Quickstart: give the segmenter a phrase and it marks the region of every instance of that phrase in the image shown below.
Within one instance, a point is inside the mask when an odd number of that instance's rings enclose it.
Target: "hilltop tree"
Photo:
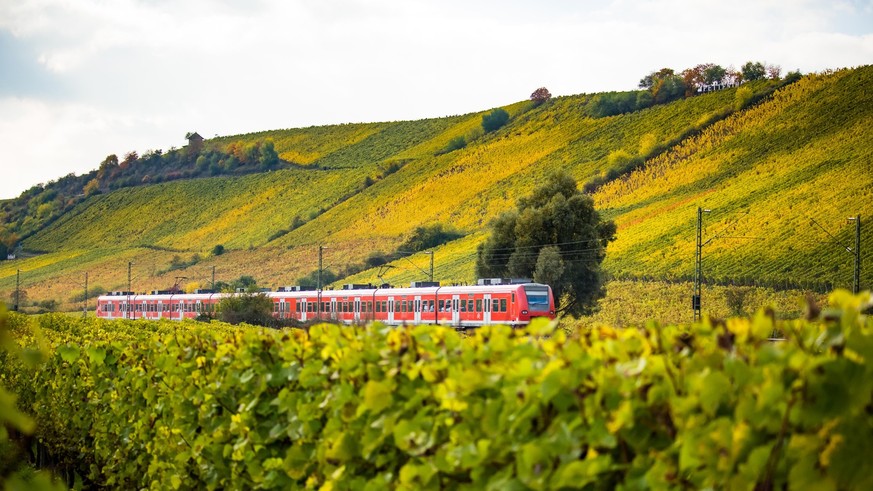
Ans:
[[[639,83],[640,88],[648,89],[652,94],[654,103],[661,104],[682,98],[685,94],[686,84],[684,77],[680,75],[675,74],[674,70],[667,68],[653,72],[641,79]]]
[[[536,103],[537,106],[545,102],[551,98],[551,94],[546,87],[540,87],[531,94],[530,99]]]
[[[491,236],[478,247],[476,269],[478,277],[526,277],[551,284],[559,310],[576,315],[586,314],[594,310],[597,299],[604,295],[603,280],[600,266],[604,258],[607,244],[614,239],[616,228],[613,222],[602,220],[594,207],[592,198],[579,191],[575,180],[566,173],[557,173],[548,177],[542,186],[534,190],[531,195],[520,199],[516,209],[502,214],[491,224]]]
[[[744,81],[751,81],[764,79],[766,75],[766,69],[764,65],[760,62],[752,62],[750,61],[742,65],[741,69],[742,77]]]

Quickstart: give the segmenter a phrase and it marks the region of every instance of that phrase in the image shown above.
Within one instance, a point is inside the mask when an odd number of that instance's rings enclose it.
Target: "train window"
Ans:
[[[375,311],[380,313],[382,311],[381,306],[381,302],[379,301],[378,300],[375,304],[376,309],[375,310]]]
[[[504,299],[500,299],[500,306],[501,312],[507,312],[507,302],[505,298]]]
[[[388,311],[391,312],[396,312],[395,305],[395,301],[393,300],[389,300],[388,303]]]
[[[514,305],[516,302],[515,293],[512,293],[511,297],[511,301]]]
[[[474,310],[474,302],[472,299],[467,301],[468,305],[468,310],[471,312],[475,311]]]
[[[466,306],[466,301],[461,301],[460,304],[460,312],[465,312],[467,311]]]
[[[434,312],[434,307],[435,301],[433,300],[429,300],[428,303],[428,311],[430,312]]]
[[[476,312],[482,312],[482,300],[480,299],[478,299],[474,302],[476,302],[476,307],[475,305]]]
[[[493,299],[493,305],[492,312],[499,312],[499,302],[497,299]]]
[[[416,312],[420,312],[421,310],[421,300],[415,300],[415,310]]]
[[[452,310],[456,312],[459,310],[459,306],[458,305],[459,301],[456,297],[456,299],[453,299],[452,308]]]

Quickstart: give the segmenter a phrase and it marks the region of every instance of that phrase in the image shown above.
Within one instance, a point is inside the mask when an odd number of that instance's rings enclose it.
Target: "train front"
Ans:
[[[553,295],[550,286],[544,284],[532,283],[521,285],[520,292],[522,299],[519,320],[526,323],[532,319],[538,317],[545,317],[551,319],[555,319],[555,307]]]

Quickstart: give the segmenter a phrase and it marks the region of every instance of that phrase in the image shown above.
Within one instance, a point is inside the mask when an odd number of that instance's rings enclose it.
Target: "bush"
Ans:
[[[241,293],[222,298],[217,307],[218,319],[233,325],[244,323],[262,326],[270,326],[272,322],[273,301],[263,293]]]
[[[466,147],[467,143],[465,138],[462,136],[458,136],[453,138],[448,142],[446,146],[442,151],[438,152],[438,154],[443,154],[451,152]]]
[[[505,110],[501,108],[496,108],[488,114],[482,116],[482,121],[481,125],[485,132],[487,133],[495,131],[509,122],[509,113]]]

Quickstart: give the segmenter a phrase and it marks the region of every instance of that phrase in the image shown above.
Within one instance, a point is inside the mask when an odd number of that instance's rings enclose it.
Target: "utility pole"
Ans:
[[[321,306],[322,284],[322,276],[323,258],[323,254],[324,246],[319,245],[318,264],[317,295],[316,316],[319,320],[321,316]]]
[[[317,286],[317,290],[321,291],[322,287],[322,274],[323,256],[323,252],[324,246],[319,245],[318,254],[319,252],[318,259],[318,267]]]
[[[83,301],[83,318],[87,317],[87,310],[88,288],[88,274],[86,271],[85,276],[84,296]]]
[[[701,318],[701,294],[702,272],[702,248],[704,244],[702,240],[702,219],[703,213],[710,213],[709,209],[703,209],[698,206],[697,211],[696,244],[695,262],[694,289],[692,298],[693,318],[694,321],[699,321]]]
[[[20,287],[20,269],[17,269],[16,280],[15,301],[13,307],[13,311],[19,311]]]
[[[432,282],[434,281],[434,251],[430,251],[430,268],[429,281]]]
[[[215,276],[216,266],[213,265],[212,268],[212,274],[211,289],[214,293],[215,287]]]
[[[847,221],[855,221],[855,239],[854,256],[853,288],[853,293],[858,294],[860,290],[860,252],[861,230],[861,224],[860,215],[855,215],[857,216],[848,218]]]
[[[854,256],[853,281],[853,293],[856,294],[860,292],[860,251],[861,229],[860,215],[855,215],[857,216],[847,218],[847,222],[855,222],[855,248],[848,247],[843,244],[839,244],[841,248],[842,248]],[[810,217],[810,221],[833,239],[836,240],[838,239],[814,219]]]
[[[126,317],[129,318],[133,318],[132,314],[134,311],[131,304],[131,276],[132,262],[128,262],[127,285],[127,307],[128,313]]]

